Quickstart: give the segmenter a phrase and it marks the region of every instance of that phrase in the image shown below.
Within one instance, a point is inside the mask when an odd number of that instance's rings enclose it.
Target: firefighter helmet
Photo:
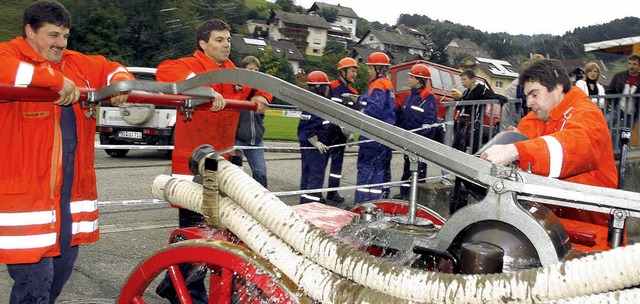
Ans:
[[[358,69],[360,68],[357,63],[354,59],[349,57],[345,57],[338,62],[338,70],[339,70],[351,67]]]
[[[321,71],[311,71],[307,76],[306,84],[311,85],[330,84],[327,74]]]
[[[370,55],[366,64],[369,65],[387,66],[391,65],[389,57],[384,53],[382,52],[375,52],[371,54]]]
[[[409,73],[409,75],[410,75],[417,78],[430,78],[431,76],[429,68],[424,64],[417,64],[413,65]]]

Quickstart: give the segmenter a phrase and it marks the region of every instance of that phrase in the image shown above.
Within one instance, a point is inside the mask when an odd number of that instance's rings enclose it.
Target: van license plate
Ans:
[[[142,137],[142,132],[128,131],[119,131],[118,133],[118,137],[122,138],[126,138],[141,139]]]

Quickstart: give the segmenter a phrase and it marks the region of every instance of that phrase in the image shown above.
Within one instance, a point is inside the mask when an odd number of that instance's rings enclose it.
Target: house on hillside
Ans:
[[[268,27],[267,22],[266,20],[256,19],[248,19],[245,23],[245,30],[247,34],[248,35],[253,37],[254,38],[266,38],[268,35]]]
[[[278,41],[283,40],[293,42],[301,53],[314,56],[322,56],[327,42],[328,30],[332,27],[325,19],[316,15],[309,15],[285,12],[280,10],[273,10],[267,23],[269,27],[269,39]]]
[[[458,65],[463,58],[470,56],[474,57],[487,58],[491,58],[488,52],[483,49],[474,42],[467,38],[464,39],[454,38],[447,45],[444,50],[447,55],[449,60],[448,65],[450,66],[454,66]]]
[[[343,42],[345,49],[348,42],[349,41],[351,41],[351,34],[348,29],[342,26],[340,26],[332,25],[330,29],[327,30],[327,34],[329,37],[337,39],[339,41]]]
[[[358,62],[365,63],[366,63],[368,58],[371,53],[378,51],[378,50],[371,49],[367,47],[357,46],[356,46],[352,48],[351,54],[348,55],[353,58]]]
[[[254,54],[259,51],[263,51],[270,47],[272,47],[275,52],[284,56],[290,64],[294,73],[300,73],[300,62],[304,60],[304,57],[293,43],[288,41],[279,41],[259,39],[236,36],[231,36],[231,43],[233,47],[233,52],[237,53],[241,59],[245,56]]]
[[[430,54],[430,49],[424,46],[418,38],[412,35],[405,35],[395,31],[375,30],[371,29],[359,40],[358,45],[370,48],[388,52],[405,53],[419,55],[421,59]]]
[[[472,69],[477,75],[486,79],[493,89],[495,93],[505,95],[506,87],[515,79],[519,76],[517,71],[508,61],[480,57],[468,56],[463,62],[460,69]]]
[[[321,2],[315,2],[307,12],[310,15],[321,15],[322,10],[326,12],[328,11],[335,10],[337,13],[337,17],[335,21],[330,24],[336,29],[344,29],[349,35],[341,35],[341,38],[345,36],[350,40],[355,42],[359,39],[356,36],[356,32],[357,22],[359,18],[352,8],[346,7],[339,4],[338,5],[334,5]]]
[[[409,27],[403,24],[399,24],[395,26],[394,25],[393,30],[403,35],[407,35],[412,36],[416,38],[421,42],[423,46],[429,50],[435,49],[435,45],[432,40],[427,33],[421,30]]]
[[[387,51],[383,53],[385,53],[389,58],[392,65],[417,60],[423,59],[421,55],[401,52],[395,52]],[[352,50],[349,56],[353,58],[358,62],[366,63],[368,58],[371,53],[376,52],[381,50],[367,48],[369,47],[355,46]]]

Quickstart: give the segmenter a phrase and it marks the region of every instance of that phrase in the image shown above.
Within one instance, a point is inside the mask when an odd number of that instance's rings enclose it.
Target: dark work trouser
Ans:
[[[390,171],[387,166],[390,162],[392,154],[392,150],[380,143],[373,142],[361,144],[358,152],[357,169],[357,185],[362,185],[377,184],[385,182]],[[379,199],[382,197],[384,191],[381,186],[366,187],[360,187],[356,189],[354,200],[355,204],[363,203],[367,201]]]
[[[328,149],[329,157],[331,161],[330,165],[330,169],[328,181],[328,187],[333,188],[340,187],[340,184],[342,176],[342,170],[344,158],[345,146],[340,146]],[[329,144],[331,146],[346,143],[346,137],[343,135],[334,137]],[[327,197],[333,197],[337,195],[337,191],[330,191],[327,195]]]
[[[323,186],[326,167],[328,159],[328,154],[322,154],[312,145],[306,141],[302,141],[299,146],[306,149],[301,149],[301,171],[300,190],[304,190],[321,189]],[[323,199],[322,192],[312,193],[302,194],[300,198],[300,203],[322,202]]]

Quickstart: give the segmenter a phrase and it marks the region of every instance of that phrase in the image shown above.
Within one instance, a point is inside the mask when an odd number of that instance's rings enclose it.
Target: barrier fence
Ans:
[[[467,148],[471,151],[475,151],[487,141],[500,131],[505,130],[507,126],[512,125],[517,126],[517,121],[514,116],[522,117],[522,112],[518,113],[514,109],[522,109],[520,99],[509,99],[507,104],[500,106],[499,100],[479,100],[444,102],[440,105],[446,107],[446,115],[444,119],[445,128],[443,134],[442,142],[449,146],[454,146],[457,135],[455,133],[461,123],[469,123],[466,134]],[[590,96],[603,112],[612,137],[613,151],[618,158],[621,150],[622,137],[629,134],[628,141],[628,150],[640,150],[640,125],[638,125],[640,104],[640,94],[613,94],[605,95]]]

